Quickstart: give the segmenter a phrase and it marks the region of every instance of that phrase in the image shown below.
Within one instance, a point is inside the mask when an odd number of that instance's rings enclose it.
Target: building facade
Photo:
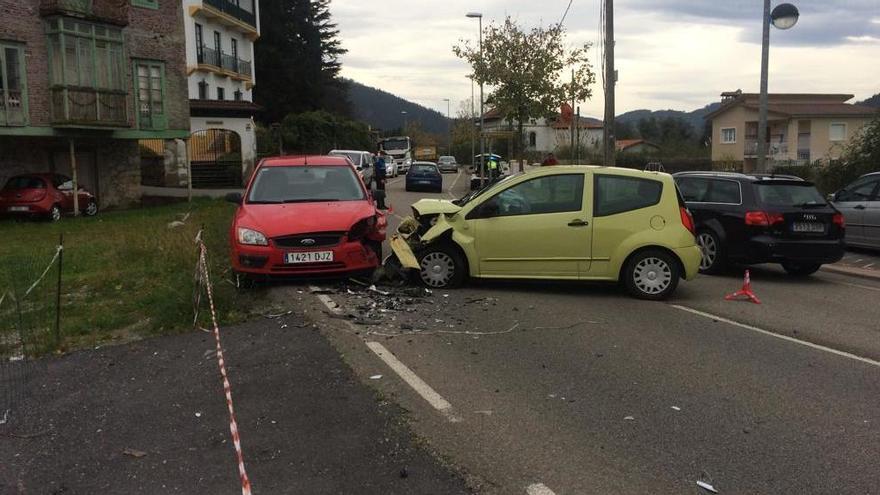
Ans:
[[[259,36],[259,0],[182,0],[185,13],[186,59],[191,116],[190,121],[190,157],[192,164],[194,187],[219,187],[240,185],[249,175],[255,165],[257,149],[255,124],[253,118],[259,107],[253,103],[253,89],[256,82],[254,66],[254,44]]]
[[[571,146],[573,134],[581,148],[601,150],[604,132],[602,121],[593,118],[576,116],[569,104],[565,103],[560,106],[560,113],[550,118],[535,118],[523,124],[523,141],[525,145],[525,150],[541,154],[556,153],[562,148],[567,148]],[[499,111],[492,109],[484,115],[485,133],[490,139],[490,143],[513,138],[517,129],[517,121],[508,121]],[[498,149],[493,152],[504,153],[504,149]],[[572,126],[577,121],[577,127]]]
[[[0,184],[14,174],[33,172],[52,172],[76,176],[77,182],[96,194],[100,207],[119,207],[139,202],[141,177],[138,140],[161,140],[167,144],[166,168],[186,170],[182,142],[188,135],[189,117],[182,8],[178,0],[0,0],[0,116]]]
[[[847,144],[877,113],[877,109],[845,103],[854,97],[847,94],[768,94],[768,131],[765,139],[767,160],[780,164],[820,164],[840,157]],[[712,122],[712,162],[727,167],[742,168],[745,172],[753,171],[757,160],[759,95],[738,92],[722,92],[722,106],[705,117]]]

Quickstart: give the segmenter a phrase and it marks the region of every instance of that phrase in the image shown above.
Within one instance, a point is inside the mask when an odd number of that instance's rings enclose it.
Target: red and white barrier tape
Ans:
[[[199,262],[207,292],[213,326],[213,331],[215,338],[218,363],[223,382],[223,386],[227,404],[230,420],[229,426],[237,457],[238,467],[242,490],[242,495],[251,495],[251,485],[245,467],[238,428],[234,412],[232,395],[221,344],[220,335],[213,298],[212,287],[210,282],[206,259],[206,248],[199,232],[196,238],[199,248]]]
[[[58,259],[63,248],[60,244],[56,249],[54,256],[40,276],[25,292],[23,298],[29,295],[43,279],[48,273],[54,264]]]

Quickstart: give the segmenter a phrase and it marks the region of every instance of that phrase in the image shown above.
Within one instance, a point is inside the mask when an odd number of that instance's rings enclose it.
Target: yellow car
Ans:
[[[702,255],[695,241],[693,221],[670,174],[593,166],[553,166],[510,176],[480,191],[476,191],[456,201],[425,199],[412,205],[419,228],[409,239],[422,282],[432,288],[450,288],[462,284],[467,276],[481,278],[545,279],[621,281],[630,293],[639,298],[659,300],[668,297],[676,288],[680,278],[691,279],[697,275]]]

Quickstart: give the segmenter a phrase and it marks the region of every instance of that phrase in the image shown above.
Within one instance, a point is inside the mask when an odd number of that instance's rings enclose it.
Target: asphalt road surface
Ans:
[[[411,427],[448,461],[480,479],[481,493],[575,494],[596,493],[706,493],[696,482],[708,483],[721,493],[877,493],[880,482],[880,323],[880,282],[822,271],[806,279],[793,279],[771,266],[752,268],[753,287],[764,304],[724,301],[723,296],[741,287],[741,272],[681,283],[674,299],[660,304],[632,299],[614,284],[599,284],[472,281],[462,289],[429,293],[415,299],[323,284],[333,292],[303,299],[304,310],[318,317],[321,327],[362,379],[410,411]],[[467,191],[468,174],[446,175],[444,193],[404,193],[402,178],[389,181],[388,201],[393,207],[392,226],[410,211],[409,205],[421,197],[459,197]],[[382,320],[354,322],[344,317],[349,309],[385,298],[403,305],[378,314]],[[274,289],[280,298],[302,288],[280,287]],[[370,382],[366,377],[378,372],[390,379]]]

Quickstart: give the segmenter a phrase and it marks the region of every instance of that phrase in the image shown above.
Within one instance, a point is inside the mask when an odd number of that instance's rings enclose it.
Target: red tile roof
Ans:
[[[642,139],[624,139],[622,140],[618,140],[615,142],[617,151],[623,151],[629,148],[637,145],[642,144],[648,145],[659,149],[659,146],[646,140]]]

